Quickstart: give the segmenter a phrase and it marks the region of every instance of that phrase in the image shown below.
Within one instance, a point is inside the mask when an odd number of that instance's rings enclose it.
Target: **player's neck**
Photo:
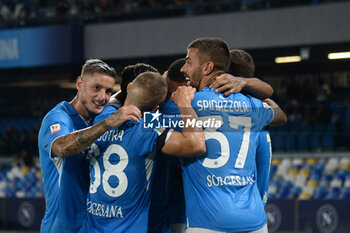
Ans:
[[[204,87],[208,87],[215,81],[216,77],[226,72],[222,71],[215,71],[211,73],[207,76],[203,76],[202,80],[201,81],[199,86],[199,90],[198,91],[202,90]]]
[[[126,98],[123,106],[126,106],[134,104],[130,101],[130,99],[129,98]]]
[[[132,98],[128,98],[128,96],[125,100],[124,104],[122,105],[125,106],[134,105],[135,106],[139,108],[140,108],[138,103],[135,102],[135,100],[134,102]]]
[[[88,120],[92,117],[91,116],[87,110],[86,112],[86,110],[81,102],[80,100],[79,102],[79,98],[80,97],[76,96],[75,97],[70,103],[74,108],[80,116],[87,120]]]

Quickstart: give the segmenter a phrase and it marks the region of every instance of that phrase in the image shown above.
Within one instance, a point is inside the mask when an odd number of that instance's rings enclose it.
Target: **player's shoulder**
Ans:
[[[121,126],[117,127],[118,131],[123,131],[123,137],[128,140],[122,140],[124,141],[128,141],[132,140],[133,141],[137,141],[142,144],[149,140],[153,140],[151,139],[157,134],[161,134],[160,132],[152,128],[149,128],[145,127],[143,118],[142,118],[138,121],[140,122],[131,121],[131,120],[124,123]]]
[[[132,120],[127,121],[118,127],[118,130],[123,130],[124,132],[128,132],[128,134],[132,135],[133,138],[136,138],[138,136],[139,132],[142,132],[143,128],[143,118],[142,118],[138,121],[140,122],[130,121]]]
[[[113,114],[113,113],[117,111],[117,108],[115,106],[111,105],[106,105],[102,111],[101,113],[96,116],[95,116],[94,120],[94,124],[95,124],[107,118]]]
[[[74,114],[74,112],[72,112],[72,109],[71,110],[69,106],[70,104],[68,102],[64,101],[58,104],[46,114],[43,120],[43,123],[47,122],[56,121],[63,121],[67,119],[70,119],[70,115]],[[74,108],[71,105],[71,108]]]
[[[172,101],[173,100],[169,98],[164,104],[160,106],[159,111],[160,109],[160,112],[169,114],[172,113],[176,112],[176,114],[179,110],[178,111],[178,106]]]
[[[210,89],[209,87],[205,87],[200,91],[195,93],[194,98],[195,102],[197,100],[209,99],[207,100],[218,100],[216,101],[225,100],[249,100],[249,97],[246,96],[241,93],[234,93],[228,96],[226,96],[222,93],[218,93],[214,90]]]

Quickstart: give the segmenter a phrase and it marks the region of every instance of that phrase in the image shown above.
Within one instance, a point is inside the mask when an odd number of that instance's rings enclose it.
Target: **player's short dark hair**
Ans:
[[[229,71],[229,73],[235,76],[250,78],[250,77],[254,77],[255,67],[253,59],[251,55],[245,51],[243,50],[237,49],[233,49],[231,50],[230,51],[231,61]]]
[[[95,73],[98,73],[109,76],[115,79],[116,77],[116,73],[115,69],[107,64],[101,60],[97,59],[88,59],[83,66],[81,72],[81,76],[86,75],[91,75]]]
[[[136,64],[127,66],[123,69],[121,79],[121,91],[125,93],[128,85],[131,82],[140,74],[147,71],[156,72],[158,73],[158,70],[154,67],[148,64],[142,63],[138,63]]]
[[[144,72],[150,71],[153,72],[157,72],[158,74],[158,70],[154,67],[148,64],[142,63],[138,63],[136,64],[127,66],[123,69],[121,79],[121,101],[123,104],[126,98],[128,84],[132,82],[138,75]]]
[[[151,72],[147,71],[142,73],[138,75],[132,83],[132,89],[137,88],[142,90],[142,98],[136,101],[141,104],[139,106],[142,111],[149,111],[151,110],[157,105],[164,101],[167,93],[167,84],[165,79],[157,72]]]
[[[187,47],[188,49],[191,48],[198,48],[199,50],[199,57],[200,61],[203,65],[203,63],[209,61],[213,61],[214,65],[214,70],[224,71],[227,72],[229,68],[230,62],[230,56],[228,47],[227,43],[223,40],[218,38],[198,38],[190,43]]]
[[[178,82],[184,82],[186,81],[186,77],[184,73],[180,71],[183,65],[185,64],[186,60],[184,57],[173,62],[169,67],[167,74],[167,78],[168,78],[173,81]]]

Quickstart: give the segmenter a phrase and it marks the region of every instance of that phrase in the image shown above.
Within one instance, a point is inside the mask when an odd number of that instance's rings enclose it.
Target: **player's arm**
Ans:
[[[223,92],[225,96],[227,96],[233,93],[237,93],[243,91],[253,96],[262,100],[271,97],[273,93],[273,89],[268,83],[264,82],[257,78],[250,78],[236,77],[230,74],[225,73],[217,77],[215,81],[212,83],[211,88],[216,90],[216,92]]]
[[[278,105],[271,99],[267,98],[268,99],[264,99],[264,102],[268,104],[272,109],[274,113],[273,119],[270,124],[272,126],[280,126],[286,123],[287,121],[287,117],[286,115]]]
[[[165,144],[161,146],[161,152],[171,155],[186,156],[188,157],[193,156],[198,156],[203,154],[206,152],[205,139],[204,133],[202,127],[196,127],[195,124],[186,124],[186,122],[195,120],[193,121],[198,122],[198,117],[196,113],[192,107],[191,102],[193,100],[195,89],[191,87],[181,86],[183,87],[178,87],[177,91],[172,94],[172,99],[178,106],[184,123],[184,127],[181,132],[176,131],[172,131],[168,140],[165,140]]]
[[[72,133],[56,138],[52,145],[51,149],[53,153],[57,156],[62,158],[79,153],[80,152],[87,147],[91,145],[94,141],[108,130],[119,126],[128,120],[138,121],[141,116],[141,111],[135,106],[131,105],[129,106],[125,106],[121,108],[109,117],[98,123],[92,126],[82,130],[76,131]]]

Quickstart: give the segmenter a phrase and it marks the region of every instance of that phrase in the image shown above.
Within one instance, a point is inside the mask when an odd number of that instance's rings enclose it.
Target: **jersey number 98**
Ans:
[[[99,156],[100,152],[97,145],[93,143],[92,148],[93,152],[96,156],[91,158],[91,164],[93,164],[94,172],[94,182],[91,176],[90,194],[96,193],[98,188],[101,184],[102,179],[102,185],[104,192],[108,195],[112,197],[118,197],[122,195],[126,190],[128,186],[128,180],[124,170],[127,166],[129,162],[129,158],[127,153],[124,148],[119,145],[113,144],[109,146],[103,155],[103,161],[104,171],[101,175],[101,169],[95,157]],[[115,188],[111,186],[108,181],[112,176],[118,177],[119,182]],[[117,164],[113,164],[109,161],[111,154],[117,154],[120,159]]]

